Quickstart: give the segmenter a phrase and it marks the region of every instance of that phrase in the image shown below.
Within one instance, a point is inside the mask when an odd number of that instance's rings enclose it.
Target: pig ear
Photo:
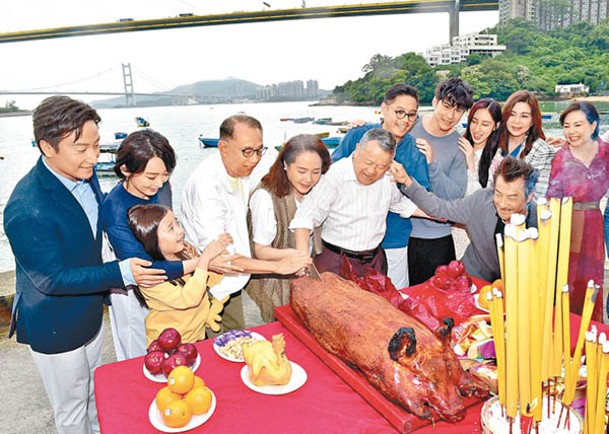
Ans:
[[[444,326],[440,327],[436,330],[436,335],[442,342],[448,346],[450,346],[451,336],[452,330],[454,326],[454,320],[450,317],[446,317],[443,321]]]
[[[414,329],[411,327],[402,327],[394,334],[389,343],[388,347],[388,351],[391,359],[395,361],[404,356],[411,357],[416,351],[416,338]]]

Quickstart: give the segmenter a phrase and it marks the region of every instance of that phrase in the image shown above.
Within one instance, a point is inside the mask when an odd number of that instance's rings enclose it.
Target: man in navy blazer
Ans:
[[[93,169],[99,156],[99,139],[98,124],[101,119],[95,110],[86,104],[67,97],[54,96],[44,100],[34,111],[33,118],[35,139],[42,154],[35,166],[15,187],[4,210],[4,227],[16,260],[16,289],[9,338],[16,329],[18,342],[29,345],[53,408],[57,428],[60,433],[86,433],[99,432],[93,389],[93,371],[101,362],[103,338],[103,302],[110,287],[122,287],[127,284],[154,285],[165,280],[162,270],[146,269],[151,263],[137,258],[103,264],[101,256],[102,237],[97,227],[98,208],[103,196]]]

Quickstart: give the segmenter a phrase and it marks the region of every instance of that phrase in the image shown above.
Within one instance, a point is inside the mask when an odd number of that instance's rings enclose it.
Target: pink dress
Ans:
[[[570,305],[571,311],[578,314],[582,312],[587,283],[591,279],[602,288],[603,284],[604,261],[605,257],[603,231],[603,218],[598,203],[605,194],[609,186],[609,145],[599,139],[598,152],[588,167],[574,157],[566,143],[557,153],[552,162],[548,192],[547,197],[572,197],[574,201],[572,224],[568,282],[570,287]],[[592,319],[600,322],[604,321],[602,309],[603,299],[601,291],[597,297]]]

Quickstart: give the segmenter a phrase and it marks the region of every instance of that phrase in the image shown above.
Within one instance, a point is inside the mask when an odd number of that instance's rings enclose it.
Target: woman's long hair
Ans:
[[[328,150],[320,138],[314,135],[302,134],[293,137],[285,143],[267,174],[262,178],[261,182],[263,187],[278,197],[283,197],[291,193],[292,187],[288,179],[285,168],[287,165],[292,164],[301,153],[306,152],[312,152],[316,153],[320,156],[322,163],[321,171],[323,175],[326,173],[331,163],[331,158]]]
[[[489,176],[489,170],[491,162],[498,148],[499,129],[502,119],[502,113],[500,104],[496,100],[489,98],[484,98],[476,102],[469,111],[467,128],[463,136],[473,145],[474,141],[471,132],[471,126],[473,118],[476,112],[481,109],[487,109],[491,117],[495,124],[495,128],[488,137],[480,158],[478,169],[478,176],[479,182],[482,187],[487,187]]]
[[[154,261],[163,261],[167,260],[163,255],[159,247],[158,236],[158,228],[161,221],[167,214],[170,210],[168,207],[156,204],[146,204],[142,205],[135,205],[129,209],[128,214],[129,227],[138,241],[143,245],[145,250]],[[139,289],[139,288],[133,290],[141,304],[147,305],[144,298]],[[181,260],[186,260],[191,258],[186,249],[185,249],[177,255]],[[176,285],[184,286],[185,282],[182,277],[169,282]]]
[[[542,121],[541,112],[538,101],[535,95],[525,90],[520,90],[513,93],[507,100],[502,113],[502,122],[499,133],[499,146],[505,156],[509,153],[509,132],[507,128],[507,122],[511,115],[513,108],[517,103],[522,102],[528,104],[531,110],[532,124],[528,132],[524,147],[520,155],[520,159],[524,159],[531,150],[534,142],[540,138],[545,140],[545,135],[542,129]]]

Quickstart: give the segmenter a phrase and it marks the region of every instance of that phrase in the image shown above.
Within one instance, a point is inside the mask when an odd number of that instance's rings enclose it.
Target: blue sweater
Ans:
[[[116,257],[120,260],[136,257],[152,261],[151,257],[145,250],[142,244],[136,239],[129,226],[128,219],[128,210],[135,205],[144,204],[155,204],[159,202],[158,197],[158,193],[149,200],[144,200],[129,193],[123,186],[122,180],[109,192],[102,205],[100,213],[99,225],[101,230],[106,232],[109,240],[114,250]],[[152,268],[159,268],[165,270],[168,280],[172,280],[184,276],[183,266],[181,261],[153,261]]]
[[[406,134],[406,136],[398,143],[396,151],[395,160],[404,166],[408,174],[418,181],[419,184],[426,188],[429,188],[429,178],[426,160],[422,153],[418,151],[414,139],[410,134]],[[406,219],[392,212],[389,212],[386,220],[387,228],[382,244],[383,249],[402,248],[407,246],[412,229],[411,219]],[[373,128],[381,128],[381,124],[369,124],[349,130],[339,145],[332,154],[332,160],[335,162],[350,155],[354,151],[356,146],[367,131]]]

